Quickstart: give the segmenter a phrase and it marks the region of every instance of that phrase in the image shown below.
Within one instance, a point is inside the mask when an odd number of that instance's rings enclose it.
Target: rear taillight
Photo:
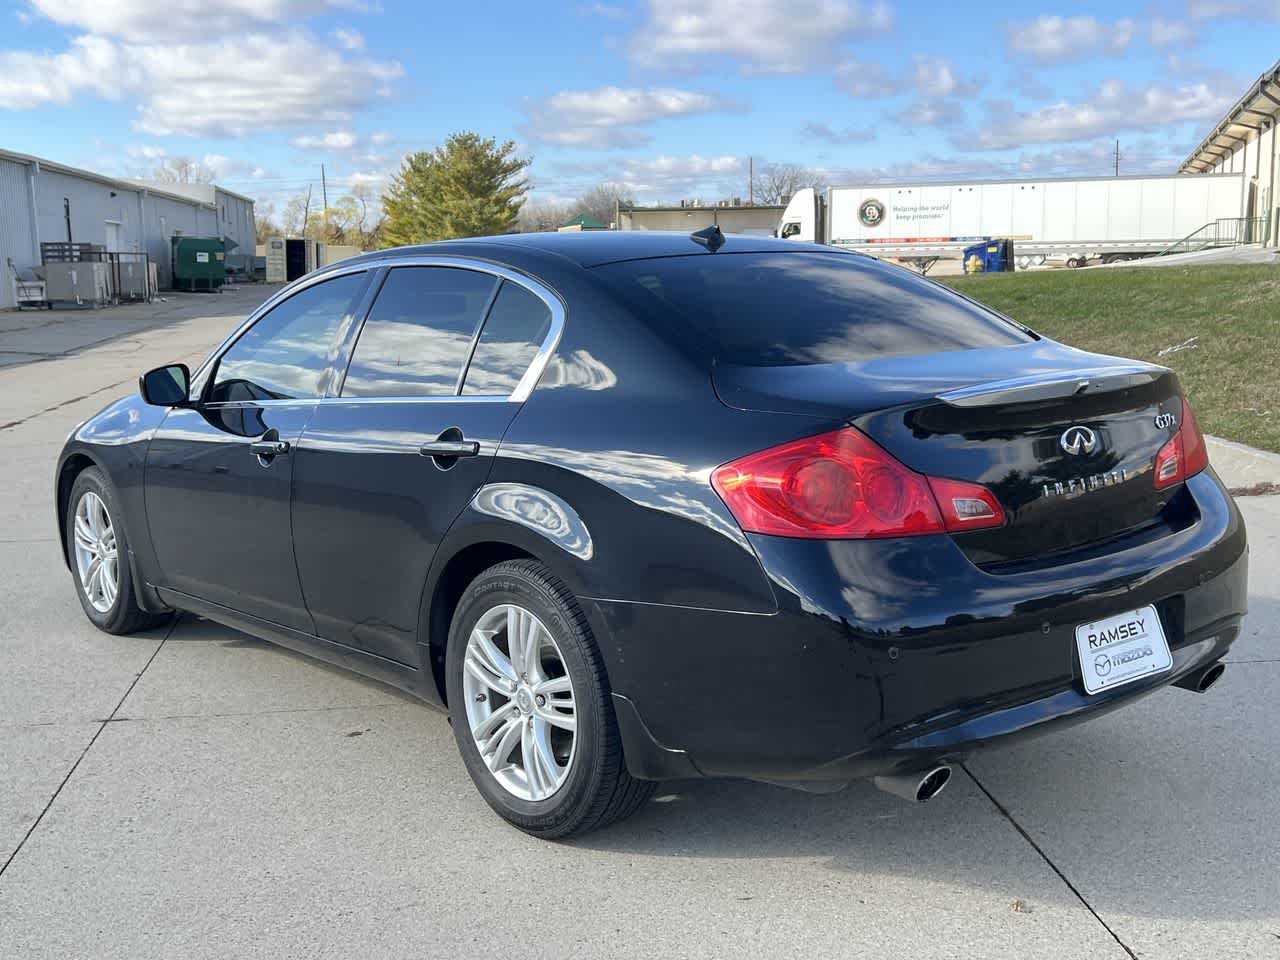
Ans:
[[[1156,489],[1166,488],[1197,474],[1209,465],[1206,445],[1190,404],[1183,398],[1180,424],[1176,433],[1157,453],[1154,465],[1154,485]]]
[[[745,532],[819,539],[866,539],[961,531],[1001,525],[1004,521],[1003,511],[988,489],[977,484],[927,477],[908,468],[855,429],[846,428],[755,453],[715,469],[710,481]]]

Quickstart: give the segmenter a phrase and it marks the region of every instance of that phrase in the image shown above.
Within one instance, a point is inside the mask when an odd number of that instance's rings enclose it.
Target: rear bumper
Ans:
[[[753,536],[752,542],[778,597],[777,613],[750,614],[608,600],[586,601],[607,662],[630,769],[650,779],[703,775],[803,781],[846,780],[912,768],[1101,715],[1221,658],[1238,634],[1247,598],[1247,543],[1240,513],[1211,470],[1188,481],[1201,517],[1188,529],[1136,548],[1034,574],[991,575],[973,566],[950,537],[824,542]],[[1073,640],[1076,624],[1155,603],[1174,654],[1172,670],[1092,697],[1084,693]]]

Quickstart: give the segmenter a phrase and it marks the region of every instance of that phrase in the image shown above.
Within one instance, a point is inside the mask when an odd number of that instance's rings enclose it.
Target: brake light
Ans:
[[[745,531],[782,536],[821,539],[869,539],[967,530],[1003,524],[1003,511],[989,491],[979,485],[924,476],[908,468],[854,428],[845,428],[755,453],[717,468],[712,474],[711,483]]]
[[[1209,464],[1205,441],[1191,406],[1187,400],[1182,398],[1182,415],[1177,433],[1157,452],[1154,465],[1154,485],[1156,489],[1163,489],[1185,480],[1204,470]]]

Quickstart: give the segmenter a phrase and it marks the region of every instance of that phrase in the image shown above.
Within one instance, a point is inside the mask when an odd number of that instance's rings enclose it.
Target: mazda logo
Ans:
[[[1092,453],[1098,447],[1098,440],[1094,431],[1086,426],[1076,425],[1067,429],[1060,437],[1060,446],[1069,455],[1079,455]]]
[[[1108,655],[1104,654],[1100,654],[1095,659],[1094,664],[1096,675],[1100,677],[1105,677],[1111,672],[1112,662]]]

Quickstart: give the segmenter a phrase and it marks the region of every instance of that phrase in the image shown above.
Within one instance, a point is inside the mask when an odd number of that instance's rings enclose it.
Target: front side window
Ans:
[[[343,397],[401,397],[454,395],[475,334],[499,280],[484,272],[448,267],[397,267],[390,271],[356,343],[342,392]]]
[[[462,393],[466,395],[509,395],[514,391],[549,332],[552,320],[551,310],[543,300],[519,284],[504,282],[485,321],[466,375]]]
[[[210,402],[254,401],[317,398],[324,394],[323,378],[329,366],[329,353],[342,324],[348,322],[367,282],[367,274],[361,272],[342,276],[310,286],[285,300],[262,317],[233,343],[220,358],[213,384],[206,399]]]

